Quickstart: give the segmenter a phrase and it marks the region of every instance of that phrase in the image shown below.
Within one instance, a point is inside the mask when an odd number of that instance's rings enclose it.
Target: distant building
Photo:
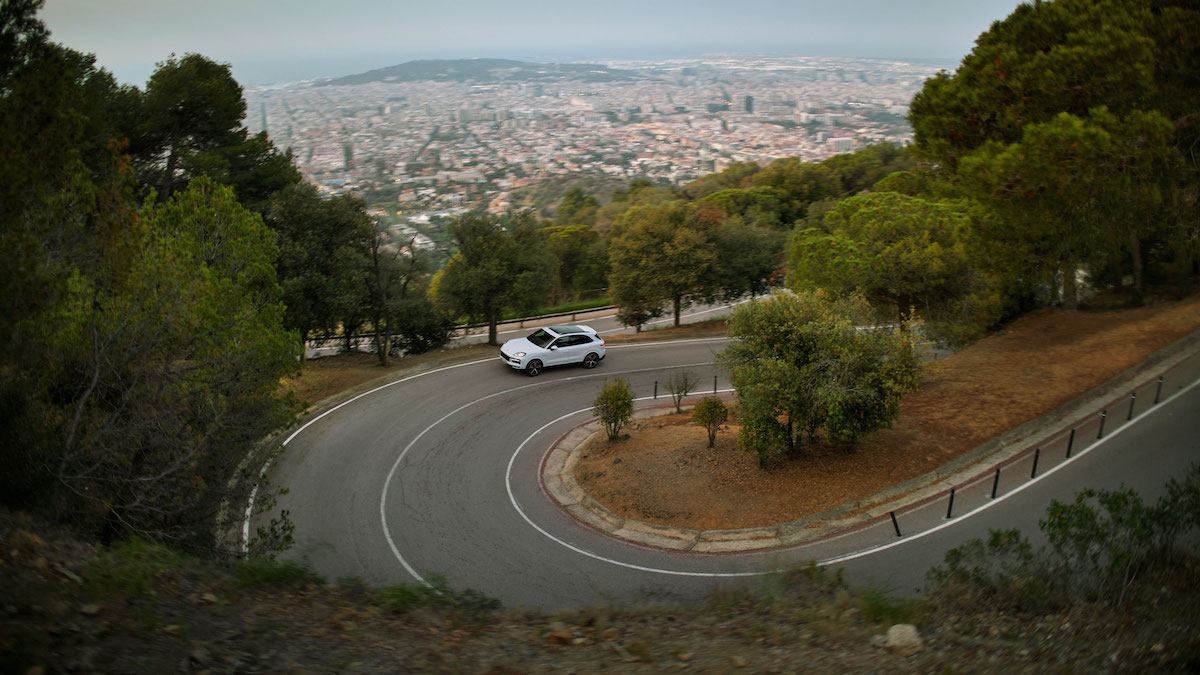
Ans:
[[[833,149],[836,152],[848,152],[854,150],[856,145],[856,139],[845,137],[835,137],[826,140],[826,145]]]
[[[745,95],[742,99],[742,108],[744,112],[749,113],[754,113],[754,97],[751,95]]]

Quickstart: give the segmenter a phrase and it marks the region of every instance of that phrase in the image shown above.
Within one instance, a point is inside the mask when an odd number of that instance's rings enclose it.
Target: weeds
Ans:
[[[154,596],[153,582],[160,576],[179,567],[184,559],[181,555],[165,546],[137,538],[118,542],[92,559],[88,564],[82,575],[88,588],[98,594],[120,595],[131,598],[143,598]]]
[[[378,592],[378,601],[381,606],[398,613],[405,613],[419,607],[434,607],[456,609],[472,615],[496,611],[502,606],[499,600],[490,597],[477,590],[469,588],[461,591],[456,591],[450,588],[445,578],[440,575],[431,575],[428,585],[410,584],[397,584],[381,588]]]
[[[857,600],[864,617],[871,622],[882,625],[901,624],[907,623],[918,624],[922,622],[919,610],[919,603],[916,599],[896,597],[887,589],[877,586],[867,586],[857,591]]]
[[[235,569],[235,578],[238,586],[244,588],[256,588],[290,586],[323,585],[325,582],[324,578],[312,571],[306,562],[288,561],[278,561],[269,557],[253,557],[239,561]]]

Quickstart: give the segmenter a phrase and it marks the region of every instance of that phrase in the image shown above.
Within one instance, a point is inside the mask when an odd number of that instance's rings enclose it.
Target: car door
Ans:
[[[585,340],[585,336],[577,335],[566,335],[558,339],[555,344],[557,348],[554,352],[554,361],[555,365],[560,365],[581,362],[584,356],[583,350],[586,348]]]

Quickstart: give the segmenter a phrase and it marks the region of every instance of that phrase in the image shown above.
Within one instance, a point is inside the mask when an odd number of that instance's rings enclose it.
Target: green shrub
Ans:
[[[252,557],[239,561],[235,569],[235,577],[238,586],[246,588],[281,586],[302,586],[312,584],[325,584],[324,578],[312,571],[307,564],[295,561],[278,561],[269,557]]]
[[[501,608],[501,603],[496,599],[490,597],[475,589],[456,591],[451,588],[444,577],[440,575],[431,575],[427,585],[417,584],[395,584],[380,589],[378,593],[379,604],[385,608],[400,613],[405,613],[419,607],[427,606],[456,609],[471,614],[477,614],[495,611]]]
[[[728,409],[725,403],[715,396],[707,396],[699,401],[693,409],[692,417],[695,422],[707,429],[708,439],[708,447],[713,447],[716,435],[720,428],[728,419]]]
[[[974,539],[947,552],[944,565],[932,568],[928,576],[935,594],[945,599],[958,598],[961,605],[973,605],[982,601],[1021,611],[1048,611],[1064,606],[1064,599],[1054,590],[1046,560],[1036,554],[1030,542],[1016,529],[990,531],[988,540]]]
[[[598,417],[606,430],[609,442],[617,439],[620,430],[632,417],[634,397],[627,380],[622,376],[610,381],[606,380],[602,389],[594,402],[592,413]]]
[[[1179,536],[1192,532],[1200,523],[1200,467],[1192,465],[1181,480],[1171,479],[1167,484],[1167,494],[1153,506],[1146,506],[1140,495],[1127,487],[1111,491],[1087,489],[1079,491],[1072,502],[1053,501],[1038,525],[1047,538],[1047,546],[1037,552],[1018,530],[991,531],[987,541],[975,539],[947,552],[944,566],[935,567],[928,576],[932,592],[944,597],[983,597],[1017,609],[1035,611],[1059,608],[1082,596],[1120,605],[1133,582],[1156,568],[1165,569],[1174,561]]]
[[[910,598],[902,598],[892,595],[887,589],[876,586],[868,586],[858,590],[856,594],[860,608],[865,618],[877,624],[920,623],[921,619],[918,609],[919,605],[917,600]]]
[[[183,556],[167,547],[135,537],[128,540],[117,542],[89,562],[82,576],[90,589],[98,593],[122,595],[128,597],[146,597],[153,595],[152,581],[169,571],[179,568],[183,560]]]
[[[766,470],[768,458],[780,452],[786,447],[787,435],[787,429],[774,418],[769,416],[758,416],[747,419],[743,419],[738,438],[739,445],[742,449],[755,454],[758,458],[760,468]]]

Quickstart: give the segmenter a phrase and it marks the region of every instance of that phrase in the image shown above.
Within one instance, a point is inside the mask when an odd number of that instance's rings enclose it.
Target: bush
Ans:
[[[944,566],[937,566],[930,570],[928,577],[934,592],[943,600],[955,599],[955,603],[965,608],[976,609],[977,602],[984,600],[1019,611],[1047,611],[1063,607],[1065,603],[1052,586],[1046,561],[1036,555],[1029,541],[1016,529],[990,531],[988,540],[974,539],[947,552]]]
[[[689,371],[675,371],[670,375],[665,384],[667,391],[671,394],[676,410],[677,414],[682,412],[681,407],[682,400],[699,382],[698,377]]]
[[[1037,552],[1018,530],[992,531],[987,541],[975,539],[947,552],[944,565],[930,570],[929,579],[932,590],[944,596],[982,594],[1021,610],[1041,610],[1066,606],[1073,598],[1096,597],[1103,602],[1120,605],[1134,580],[1156,569],[1168,569],[1178,553],[1175,549],[1180,535],[1190,533],[1200,526],[1200,466],[1190,466],[1182,481],[1171,479],[1167,484],[1167,494],[1153,506],[1146,506],[1138,493],[1126,488],[1111,491],[1084,489],[1069,504],[1054,499],[1039,524],[1049,545]]]
[[[269,557],[252,557],[239,561],[236,567],[235,574],[237,585],[244,588],[283,586],[303,586],[311,584],[321,585],[325,583],[324,578],[312,571],[307,564],[295,561],[278,561]]]
[[[620,429],[632,418],[634,396],[626,379],[619,377],[610,381],[606,380],[600,393],[595,400],[592,412],[599,418],[607,433],[608,440],[613,441],[617,439]]]
[[[889,625],[901,623],[921,623],[918,600],[910,598],[903,598],[895,596],[885,588],[877,586],[868,586],[857,591],[858,600],[865,618],[877,624]]]
[[[699,401],[693,409],[692,417],[695,422],[706,428],[708,435],[708,447],[713,447],[717,431],[728,419],[728,408],[719,398],[708,396]]]
[[[165,573],[180,567],[183,557],[167,547],[135,537],[125,541],[117,542],[90,561],[83,574],[84,581],[90,589],[98,593],[119,595],[131,598],[152,596],[152,582]]]
[[[444,577],[440,575],[431,575],[427,584],[397,584],[381,588],[378,594],[380,605],[397,613],[405,613],[418,607],[428,606],[450,608],[473,614],[477,614],[495,611],[501,608],[501,602],[475,589],[456,591],[451,588]]]
[[[434,307],[433,303],[423,296],[404,300],[396,315],[393,350],[410,355],[415,355],[427,352],[440,347],[449,342],[453,325],[449,318]]]
[[[769,416],[759,416],[743,420],[738,439],[741,448],[758,456],[760,468],[765,470],[767,466],[767,461],[770,456],[777,454],[784,445],[787,434],[787,429],[774,418]]]

